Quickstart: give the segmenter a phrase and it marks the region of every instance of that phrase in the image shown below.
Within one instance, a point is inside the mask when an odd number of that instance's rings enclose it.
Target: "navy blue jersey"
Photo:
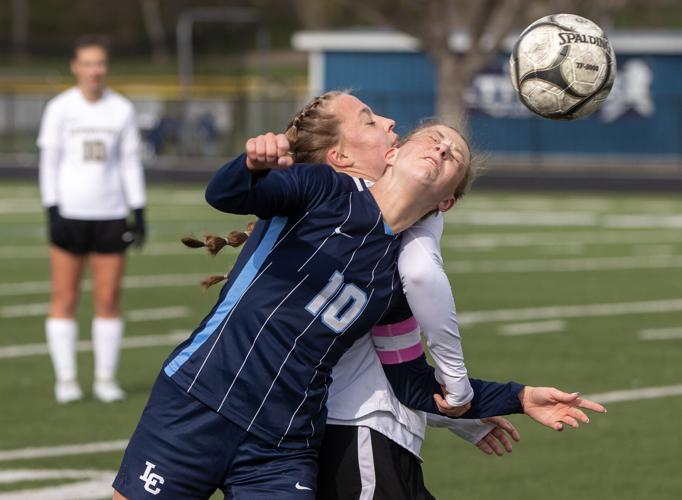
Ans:
[[[206,200],[220,211],[256,215],[261,219],[238,258],[216,304],[187,341],[178,346],[168,358],[163,371],[191,395],[250,432],[278,446],[297,448],[319,445],[326,417],[325,402],[332,367],[354,340],[367,333],[389,308],[393,291],[400,287],[395,264],[400,239],[385,225],[379,209],[370,191],[358,191],[352,178],[335,172],[327,165],[296,165],[284,171],[276,170],[253,174],[247,170],[243,155],[221,168],[215,175],[206,190]]]

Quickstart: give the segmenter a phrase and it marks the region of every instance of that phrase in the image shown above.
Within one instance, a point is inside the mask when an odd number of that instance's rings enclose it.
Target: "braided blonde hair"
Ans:
[[[337,97],[348,93],[344,91],[330,91],[314,98],[291,120],[285,132],[286,137],[289,141],[295,163],[326,163],[326,152],[340,141],[339,119],[327,109],[330,102]]]

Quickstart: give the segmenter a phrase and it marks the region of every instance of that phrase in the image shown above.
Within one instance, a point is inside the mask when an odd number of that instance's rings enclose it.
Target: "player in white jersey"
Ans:
[[[93,37],[82,37],[76,42],[70,68],[76,79],[76,86],[65,91],[49,101],[43,114],[38,141],[40,152],[40,186],[42,202],[48,213],[52,291],[49,313],[46,323],[46,334],[56,378],[55,397],[60,404],[82,399],[83,394],[77,379],[76,360],[77,324],[75,317],[81,278],[86,261],[90,261],[94,284],[92,334],[95,363],[94,397],[106,403],[122,399],[126,396],[115,380],[124,327],[119,305],[120,285],[125,265],[125,250],[132,243],[139,247],[143,244],[145,236],[144,208],[146,203],[144,179],[140,156],[140,141],[133,107],[130,101],[106,87],[108,64],[108,49],[102,41]],[[132,209],[135,221],[130,225],[127,220]]]

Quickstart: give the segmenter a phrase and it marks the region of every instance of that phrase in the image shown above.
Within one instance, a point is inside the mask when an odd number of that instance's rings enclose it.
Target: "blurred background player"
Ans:
[[[43,206],[47,209],[52,292],[48,318],[45,326],[48,345],[56,377],[55,394],[58,403],[67,403],[81,399],[83,394],[77,379],[76,350],[78,327],[75,316],[81,279],[86,260],[90,260],[93,282],[94,317],[92,321],[92,338],[95,364],[94,397],[104,403],[123,399],[125,394],[116,381],[116,372],[124,328],[119,305],[120,286],[125,264],[125,250],[132,243],[141,248],[145,237],[144,207],[146,203],[144,177],[139,154],[140,144],[134,110],[130,101],[105,86],[108,69],[108,50],[104,40],[86,35],[76,41],[70,67],[77,84],[49,101],[42,118],[38,142],[40,150],[40,187]],[[130,226],[127,220],[131,208],[134,215],[134,223]]]

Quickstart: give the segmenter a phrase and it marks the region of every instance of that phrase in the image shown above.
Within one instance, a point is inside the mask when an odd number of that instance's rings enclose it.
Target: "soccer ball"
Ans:
[[[573,14],[558,14],[541,18],[526,28],[515,43],[510,58],[510,77],[522,103],[533,112],[545,118],[561,120],[571,120],[587,116],[596,110],[606,99],[613,85],[616,74],[616,58],[609,41],[600,27],[588,19]]]

